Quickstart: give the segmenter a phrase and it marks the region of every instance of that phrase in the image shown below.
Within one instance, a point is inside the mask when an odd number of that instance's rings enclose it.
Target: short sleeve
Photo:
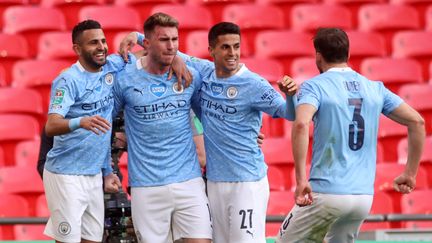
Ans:
[[[395,109],[400,106],[403,102],[403,100],[398,96],[389,90],[383,85],[383,91],[382,97],[384,97],[382,113],[385,115],[387,115],[393,111]]]
[[[317,109],[319,109],[321,98],[320,92],[319,91],[317,87],[311,82],[306,81],[301,85],[297,98],[296,106],[300,105],[301,104],[308,104],[312,105]]]
[[[72,78],[62,75],[54,81],[51,89],[50,100],[49,110],[48,114],[61,114],[64,118],[69,111],[71,106],[75,103],[75,97],[77,92],[75,84]]]

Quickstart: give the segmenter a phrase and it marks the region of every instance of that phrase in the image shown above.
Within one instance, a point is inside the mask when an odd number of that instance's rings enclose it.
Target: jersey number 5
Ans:
[[[361,114],[362,103],[363,99],[361,98],[349,98],[348,101],[350,106],[354,106],[354,111],[352,121],[349,126],[349,146],[351,150],[356,151],[360,149],[363,145],[364,139],[364,120]]]

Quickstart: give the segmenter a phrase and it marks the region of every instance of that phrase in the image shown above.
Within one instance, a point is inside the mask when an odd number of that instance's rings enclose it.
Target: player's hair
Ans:
[[[164,13],[158,13],[153,14],[149,17],[148,17],[143,26],[144,34],[146,37],[150,37],[154,30],[156,26],[167,27],[173,27],[178,28],[179,25],[177,20],[171,16]]]
[[[313,39],[314,47],[316,52],[318,52],[322,55],[326,62],[331,63],[340,63],[348,61],[349,51],[349,40],[347,35],[342,29],[336,28],[319,28]]]
[[[240,30],[239,26],[233,23],[229,22],[220,22],[212,27],[209,32],[208,37],[208,41],[210,46],[213,47],[216,45],[218,36],[222,35],[231,34],[237,34],[241,36]]]
[[[74,26],[73,30],[72,31],[72,40],[73,44],[79,44],[79,40],[83,32],[83,31],[91,29],[102,29],[100,23],[94,20],[89,19],[81,22]]]

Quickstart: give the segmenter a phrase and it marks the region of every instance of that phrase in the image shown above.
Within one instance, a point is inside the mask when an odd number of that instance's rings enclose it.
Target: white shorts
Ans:
[[[255,182],[215,182],[207,181],[207,186],[208,194],[213,221],[213,235],[214,243],[266,243],[265,232],[266,213],[269,194],[269,185],[267,177]]]
[[[139,243],[165,243],[184,238],[212,239],[212,229],[210,212],[208,204],[208,200],[205,193],[205,185],[203,179],[200,177],[179,183],[174,183],[162,186],[146,187],[131,187],[131,194],[132,218]],[[172,230],[172,237],[169,231]]]
[[[279,243],[295,243],[299,242],[306,243],[311,243],[322,242],[324,238],[327,243],[354,243],[359,231],[361,224],[368,215],[372,204],[373,195],[337,195],[331,194],[313,193],[314,202],[310,206],[300,207],[295,205],[282,224],[276,242]]]
[[[55,174],[48,171],[44,170],[43,180],[48,208],[50,212],[50,217],[45,228],[44,234],[58,241],[65,242],[81,242],[81,238],[92,241],[101,242],[103,237],[104,221],[104,203],[102,183],[102,174],[91,176],[84,176]]]

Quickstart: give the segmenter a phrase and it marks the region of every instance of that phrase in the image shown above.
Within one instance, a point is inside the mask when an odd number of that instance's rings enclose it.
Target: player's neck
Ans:
[[[170,66],[168,66],[162,65],[155,61],[150,60],[150,58],[149,56],[145,56],[145,57],[140,58],[143,69],[149,73],[158,75],[162,75],[169,71]]]
[[[215,67],[215,69],[216,77],[221,79],[225,79],[233,76],[234,75],[241,69],[242,65],[243,64],[239,64],[237,68],[234,70],[227,70],[223,68],[217,67]]]
[[[78,60],[81,65],[84,69],[85,70],[88,72],[95,73],[100,72],[102,70],[102,66],[99,66],[97,67],[93,65],[91,65],[85,62],[84,60],[80,59]]]
[[[341,63],[325,63],[323,66],[322,70],[325,72],[332,68],[344,68],[349,67],[347,63],[345,62]]]

